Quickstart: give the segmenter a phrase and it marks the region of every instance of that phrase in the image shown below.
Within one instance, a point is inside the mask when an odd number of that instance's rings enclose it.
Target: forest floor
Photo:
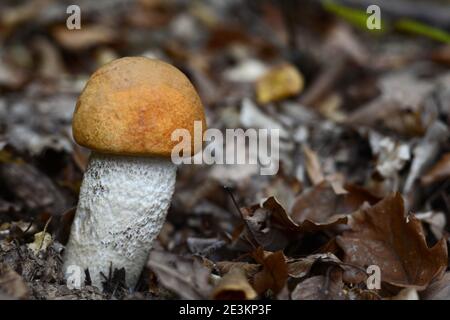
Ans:
[[[450,276],[447,272],[450,206],[450,154],[449,131],[450,109],[450,49],[446,25],[435,25],[432,32],[416,32],[395,26],[396,15],[388,16],[382,33],[351,24],[345,10],[316,1],[258,1],[78,1],[82,15],[82,30],[70,31],[66,27],[68,1],[35,0],[18,5],[13,1],[0,2],[0,298],[29,299],[256,299],[450,299]],[[105,276],[104,291],[88,285],[79,290],[67,288],[62,272],[62,258],[89,153],[72,140],[71,123],[75,103],[87,79],[100,66],[121,56],[144,56],[162,59],[180,68],[195,85],[204,104],[209,128],[276,128],[280,130],[279,170],[276,175],[260,175],[259,165],[181,165],[178,170],[176,188],[168,216],[135,290],[127,290],[123,272],[116,270]],[[380,289],[369,285],[377,283],[371,265],[380,268]],[[351,11],[350,17],[361,17],[361,13]]]

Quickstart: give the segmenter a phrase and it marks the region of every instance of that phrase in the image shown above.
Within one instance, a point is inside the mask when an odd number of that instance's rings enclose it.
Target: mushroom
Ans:
[[[112,61],[98,70],[91,76],[79,98],[73,116],[73,136],[77,143],[92,150],[80,190],[79,200],[68,243],[65,249],[63,271],[73,270],[74,266],[88,271],[93,285],[100,288],[111,270],[125,268],[127,287],[133,288],[136,284],[154,241],[163,225],[170,204],[176,178],[176,166],[171,160],[171,150],[178,142],[170,140],[172,132],[177,129],[186,129],[193,135],[195,121],[201,121],[202,128],[206,128],[203,107],[195,88],[180,70],[160,60],[138,57],[127,57]],[[201,150],[201,141],[192,138],[191,155]]]

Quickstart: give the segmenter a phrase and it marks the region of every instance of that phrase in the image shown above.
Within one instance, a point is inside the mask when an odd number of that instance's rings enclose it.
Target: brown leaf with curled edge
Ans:
[[[293,278],[303,278],[309,274],[314,265],[320,264],[326,267],[333,266],[338,267],[344,271],[342,277],[344,281],[348,283],[357,284],[362,282],[366,280],[367,276],[365,270],[359,267],[348,264],[343,263],[338,257],[331,253],[321,253],[317,254],[313,254],[306,257],[288,261],[287,267],[289,276]]]
[[[350,213],[356,210],[365,202],[372,204],[379,200],[363,188],[352,185],[345,186],[348,193],[336,195],[329,181],[325,181],[311,189],[311,193],[304,194],[297,199],[297,213],[306,217],[299,223],[295,222],[278,201],[274,197],[270,197],[261,204],[241,209],[245,227],[239,236],[250,243],[255,247],[262,247],[266,250],[275,251],[284,249],[291,239],[301,234],[329,230],[333,229],[340,225],[345,225],[347,222],[347,216],[343,215],[335,215],[335,213]],[[311,217],[317,220],[309,219]]]
[[[306,257],[288,261],[288,273],[290,277],[297,278],[301,278],[307,275],[310,271],[313,265],[318,262],[324,262],[330,264],[336,265],[338,266],[342,264],[342,261],[333,254],[331,253],[321,253],[317,254],[313,254]]]
[[[290,217],[282,206],[278,202],[274,197],[270,197],[262,205],[264,209],[270,210],[271,214],[271,218],[274,224],[280,226],[284,229],[288,231],[301,232],[299,233],[315,232],[331,228],[337,225],[347,223],[347,217],[343,216],[336,216],[326,220],[322,222],[316,222],[309,220],[305,220],[298,224]]]
[[[326,254],[314,254],[316,255],[311,255],[307,257],[298,259],[291,261],[288,262],[287,267],[289,276],[293,278],[302,278],[306,276],[310,273],[311,269],[314,264],[315,263],[324,256],[326,256]]]
[[[318,226],[330,224],[346,223],[346,219],[341,215],[351,213],[359,208],[365,202],[372,204],[376,203],[379,199],[372,195],[363,188],[353,185],[348,184],[344,186],[348,193],[344,194],[336,194],[329,181],[324,181],[319,184],[307,190],[298,196],[295,200],[292,207],[291,214],[292,220],[302,225],[309,225],[314,224]]]
[[[254,276],[253,282],[253,286],[258,293],[262,294],[268,290],[272,290],[274,294],[279,293],[283,288],[288,278],[288,271],[285,257],[282,251],[272,252],[266,252],[260,247],[253,252],[253,258],[259,263],[263,266],[263,269]]]
[[[223,276],[215,288],[213,289],[212,298],[218,300],[251,300],[256,298],[257,294],[248,281],[243,270],[235,267],[231,269],[228,273]]]
[[[266,208],[262,208],[258,205],[247,208],[241,210],[244,221],[246,227],[241,234],[241,237],[252,243],[253,247],[258,247],[260,246],[269,251],[274,251],[283,249],[288,243],[287,237],[283,232],[282,228],[279,228],[272,223],[272,212]]]
[[[283,207],[274,197],[270,197],[261,204],[241,209],[243,220],[244,218],[245,228],[240,234],[240,238],[252,244],[253,247],[262,247],[266,250],[272,251],[283,250],[289,243],[290,238],[303,233],[311,233],[320,231],[330,229],[340,224],[345,224],[347,221],[347,217],[343,216],[334,217],[323,223],[318,223],[306,220],[299,224],[294,222]]]
[[[345,231],[342,236],[337,236],[337,243],[344,251],[344,262],[351,263],[365,268],[370,265],[380,266],[382,281],[400,287],[414,287],[419,290],[426,288],[431,281],[442,276],[447,266],[447,247],[445,239],[441,239],[434,247],[428,248],[420,221],[412,215],[405,216],[404,202],[400,194],[396,193],[387,197],[374,206],[367,209],[362,209],[354,213],[350,221],[351,231]]]
[[[299,283],[291,293],[291,298],[294,300],[342,300],[346,299],[346,295],[344,291],[344,284],[342,280],[342,270],[337,269],[333,269],[325,276],[321,275],[312,277],[305,280]]]

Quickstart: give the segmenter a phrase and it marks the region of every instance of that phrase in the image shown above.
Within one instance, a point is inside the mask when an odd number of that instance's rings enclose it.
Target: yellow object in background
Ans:
[[[274,68],[269,71],[256,82],[256,93],[257,99],[260,104],[264,104],[284,99],[298,94],[302,91],[304,84],[303,76],[296,67],[290,64],[284,64]]]

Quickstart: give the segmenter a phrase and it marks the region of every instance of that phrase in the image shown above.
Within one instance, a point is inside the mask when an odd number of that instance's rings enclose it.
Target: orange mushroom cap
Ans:
[[[139,156],[151,156],[170,157],[173,147],[179,142],[171,140],[172,132],[177,129],[186,129],[190,132],[192,155],[201,150],[202,146],[201,139],[194,139],[194,121],[201,121],[203,133],[206,128],[204,110],[200,99],[195,89],[187,77],[174,66],[159,60],[142,57],[125,57],[113,61],[101,67],[91,76],[79,98],[73,115],[73,136],[78,144],[98,152],[103,153]]]

